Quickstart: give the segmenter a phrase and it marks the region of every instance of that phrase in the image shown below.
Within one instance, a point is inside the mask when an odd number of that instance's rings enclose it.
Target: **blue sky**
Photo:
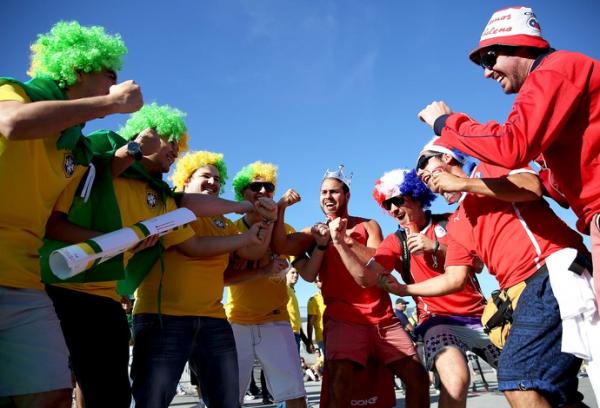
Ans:
[[[84,25],[102,25],[111,33],[119,32],[130,50],[118,80],[133,79],[141,84],[145,101],[171,105],[188,113],[187,121],[193,150],[210,150],[224,153],[231,176],[247,163],[257,160],[269,161],[279,165],[278,194],[294,187],[303,197],[302,202],[288,210],[288,223],[299,229],[323,219],[318,204],[318,188],[324,171],[341,163],[354,172],[350,213],[379,220],[385,235],[394,231],[396,225],[378,207],[371,197],[373,182],[389,169],[414,166],[416,154],[431,136],[431,131],[416,119],[417,112],[433,100],[445,100],[454,110],[466,112],[482,121],[506,118],[514,98],[504,95],[496,82],[485,80],[481,69],[470,62],[466,54],[475,47],[483,28],[494,10],[518,4],[513,1],[431,1],[421,2],[352,0],[344,1],[299,1],[277,0],[237,1],[155,1],[105,0],[100,2],[4,0],[3,22],[0,28],[1,74],[25,79],[29,60],[29,45],[58,20],[77,20]],[[555,48],[579,51],[600,59],[600,3],[596,1],[551,1],[528,1],[536,13],[545,36]],[[128,118],[122,114],[88,123],[89,132],[102,128],[118,129]],[[302,281],[296,286],[300,305],[305,305],[315,287]],[[481,276],[485,293],[496,288],[495,279]],[[450,211],[439,198],[433,206],[433,211]],[[575,219],[567,210],[558,212],[572,226]],[[225,197],[233,198],[229,183]]]

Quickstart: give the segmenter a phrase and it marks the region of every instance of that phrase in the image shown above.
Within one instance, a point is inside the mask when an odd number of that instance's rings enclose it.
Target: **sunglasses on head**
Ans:
[[[402,206],[405,202],[405,201],[404,197],[400,196],[395,196],[383,201],[382,205],[384,209],[388,211],[391,209],[391,205],[393,204],[397,207],[398,207]]]
[[[263,187],[265,191],[269,193],[274,192],[275,188],[274,184],[269,182],[253,182],[248,185],[249,189],[254,192],[260,192]]]

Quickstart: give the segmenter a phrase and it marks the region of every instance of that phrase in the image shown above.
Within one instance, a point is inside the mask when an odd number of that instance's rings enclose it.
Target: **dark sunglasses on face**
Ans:
[[[488,50],[480,56],[480,63],[481,67],[485,69],[492,70],[496,63],[497,59],[497,51],[493,49],[489,50]]]
[[[401,196],[395,196],[383,201],[382,205],[384,209],[388,211],[391,209],[391,205],[393,204],[397,207],[401,206],[405,203],[405,199]]]
[[[274,192],[275,188],[274,184],[269,182],[253,182],[248,185],[249,189],[254,192],[260,192],[263,187],[265,191],[269,193]]]

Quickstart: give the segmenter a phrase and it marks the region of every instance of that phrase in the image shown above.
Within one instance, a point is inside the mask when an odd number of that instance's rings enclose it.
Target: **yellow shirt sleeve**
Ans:
[[[8,101],[6,100],[16,101],[29,104],[30,100],[28,96],[22,88],[16,85],[12,84],[5,84],[0,87],[0,100]]]
[[[31,102],[28,96],[22,88],[16,85],[12,84],[5,84],[0,87],[0,101],[16,101],[24,103]],[[0,134],[0,155],[3,153],[6,147],[7,140],[4,136]]]

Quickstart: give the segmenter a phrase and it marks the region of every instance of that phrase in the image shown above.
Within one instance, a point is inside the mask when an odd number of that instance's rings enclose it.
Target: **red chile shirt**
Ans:
[[[484,298],[473,281],[469,280],[463,291],[436,297],[426,297],[414,296],[419,318],[419,323],[431,315],[464,316],[481,316],[484,308]],[[437,256],[437,267],[434,266],[433,254],[427,253],[419,255],[410,254],[410,276],[413,282],[418,283],[437,276],[444,273],[444,256],[439,252]],[[402,264],[403,252],[400,240],[396,234],[389,234],[378,248],[374,257],[375,261],[388,270],[396,269],[404,277]],[[442,244],[447,244],[447,233],[445,228],[438,223],[430,221],[428,225],[420,232],[430,239],[436,239]],[[451,214],[444,214],[447,219]]]
[[[566,225],[550,208],[545,200],[513,203],[473,194],[466,194],[458,209],[450,218],[447,226],[449,234],[446,266],[473,265],[473,256],[478,256],[485,264],[498,281],[501,289],[508,288],[528,278],[542,266],[549,255],[560,249],[569,247],[586,251],[581,236]],[[496,166],[480,163],[473,172],[472,177],[485,178],[494,178],[509,175],[509,170]],[[533,171],[529,169],[519,169],[512,172]]]
[[[364,288],[358,285],[344,265],[339,254],[333,245],[329,245],[324,256],[319,272],[319,276],[322,283],[322,293],[326,307],[324,317],[342,321],[360,324],[372,324],[383,323],[395,319],[389,294],[378,287]],[[357,225],[350,237],[366,246],[367,238],[364,222]]]
[[[485,162],[509,168],[517,168],[525,165],[542,153],[548,167],[552,172],[560,190],[578,217],[577,228],[582,232],[588,232],[592,216],[600,211],[600,61],[576,52],[557,51],[538,58],[516,97],[511,113],[503,125],[493,121],[482,125],[461,112],[438,118],[435,124],[435,132],[442,137],[441,142],[456,148]]]

